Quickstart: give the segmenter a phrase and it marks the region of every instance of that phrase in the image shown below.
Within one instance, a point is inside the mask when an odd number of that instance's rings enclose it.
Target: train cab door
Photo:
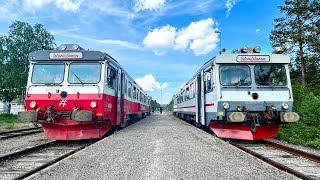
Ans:
[[[205,105],[204,90],[204,83],[203,79],[204,79],[203,73],[204,75],[203,69],[197,77],[196,86],[197,93],[196,94],[196,123],[195,123],[197,127],[201,127],[202,123],[204,125],[205,120],[204,103]]]

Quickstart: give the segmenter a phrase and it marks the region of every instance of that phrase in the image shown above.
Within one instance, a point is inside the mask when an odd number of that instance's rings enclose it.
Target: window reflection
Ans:
[[[68,79],[69,83],[98,83],[100,80],[101,64],[97,63],[71,63],[70,66]]]
[[[246,86],[251,85],[251,81],[250,70],[248,66],[238,65],[225,65],[220,67],[220,81],[222,85],[229,86]]]
[[[283,86],[287,84],[287,81],[285,67],[282,65],[256,65],[254,69],[255,71],[255,80],[257,85],[264,85],[279,86]]]
[[[62,64],[35,64],[33,68],[32,78],[31,79],[32,83],[39,84],[59,84],[63,82],[64,71],[65,65],[61,63]]]

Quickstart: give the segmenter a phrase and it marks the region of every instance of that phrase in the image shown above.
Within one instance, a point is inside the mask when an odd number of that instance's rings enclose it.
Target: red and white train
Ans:
[[[37,122],[41,124],[46,137],[61,140],[76,140],[83,139],[100,138],[114,126],[119,126],[124,127],[133,122],[150,114],[150,97],[139,87],[131,76],[121,67],[117,61],[107,54],[99,51],[85,50],[76,44],[63,44],[55,50],[42,50],[29,53],[30,66],[25,98],[26,112],[21,112],[18,118]]]
[[[278,54],[260,54],[260,47],[250,48],[245,47],[241,49],[241,53],[219,55],[205,63],[187,83],[173,96],[174,106],[174,115],[189,121],[194,121],[197,127],[205,126],[209,127],[218,137],[238,139],[255,140],[273,138],[277,135],[281,123],[296,122],[300,119],[299,114],[292,112],[293,106],[293,102],[292,89],[290,80],[289,67],[290,59],[288,55]]]

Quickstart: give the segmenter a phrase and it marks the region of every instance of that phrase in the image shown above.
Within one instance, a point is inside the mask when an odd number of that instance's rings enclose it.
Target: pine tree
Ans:
[[[293,56],[297,56],[294,59],[293,64],[296,65],[300,73],[302,82],[306,85],[306,77],[307,67],[310,63],[314,63],[319,65],[319,58],[313,58],[315,57],[319,57],[320,37],[320,4],[319,0],[285,0],[285,6],[279,6],[280,12],[285,14],[285,17],[277,18],[275,20],[274,29],[271,33],[270,38],[273,47],[282,49],[282,52],[288,53],[292,53]],[[315,59],[318,59],[318,61],[314,62]]]

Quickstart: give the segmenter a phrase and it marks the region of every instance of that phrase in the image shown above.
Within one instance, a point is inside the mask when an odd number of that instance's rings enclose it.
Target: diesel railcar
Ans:
[[[174,115],[179,117],[188,121],[193,121],[197,127],[206,126],[210,128],[218,137],[225,138],[255,140],[273,138],[277,135],[281,123],[297,122],[300,118],[298,114],[292,111],[293,105],[293,98],[289,70],[290,59],[288,55],[280,54],[264,54],[260,53],[260,47],[251,48],[243,47],[240,53],[219,55],[211,59],[202,66],[194,75],[173,97],[174,105]]]
[[[30,66],[25,98],[26,111],[20,113],[19,118],[36,122],[41,124],[46,137],[61,140],[76,140],[83,139],[100,138],[114,126],[125,127],[130,123],[151,114],[150,113],[150,101],[151,97],[147,95],[128,73],[124,70],[116,60],[106,53],[99,51],[85,50],[76,44],[63,44],[55,50],[43,50],[31,52],[28,57],[30,61]]]

